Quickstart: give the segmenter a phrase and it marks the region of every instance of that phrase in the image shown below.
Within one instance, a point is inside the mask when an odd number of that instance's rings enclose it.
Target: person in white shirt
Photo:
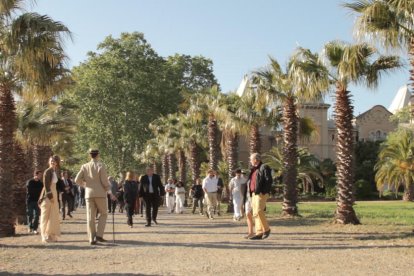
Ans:
[[[184,209],[185,193],[185,189],[182,182],[180,180],[177,184],[175,191],[176,203],[176,213],[183,214]]]
[[[234,209],[234,215],[233,219],[238,222],[242,217],[242,205],[243,200],[242,191],[242,185],[246,183],[247,180],[242,176],[242,173],[240,169],[235,170],[235,177],[233,177],[230,181],[229,186],[230,194],[232,198]]]
[[[213,218],[214,209],[217,204],[217,199],[218,179],[215,175],[215,171],[210,169],[208,172],[208,177],[204,178],[202,186],[204,191],[206,200],[207,201],[208,209],[207,207],[208,216],[210,219],[214,219]]]
[[[176,187],[174,183],[173,184],[173,179],[168,179],[167,185],[165,186],[166,196],[166,204],[169,215],[170,214],[174,212],[175,197],[174,195]]]

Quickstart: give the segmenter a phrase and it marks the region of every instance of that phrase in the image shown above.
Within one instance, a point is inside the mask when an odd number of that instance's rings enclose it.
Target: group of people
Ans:
[[[150,227],[152,223],[157,224],[158,209],[164,197],[168,212],[175,212],[180,214],[184,213],[185,191],[183,183],[169,179],[167,184],[163,187],[160,176],[154,173],[151,167],[146,168],[146,174],[138,178],[133,172],[128,172],[121,188],[112,177],[108,177],[105,166],[99,159],[99,150],[89,150],[91,160],[82,166],[73,183],[68,177],[66,173],[60,174],[60,158],[56,155],[51,157],[49,161],[49,168],[44,171],[42,180],[42,171],[36,171],[33,179],[27,183],[27,197],[28,223],[30,231],[36,233],[39,226],[43,242],[56,242],[60,234],[59,205],[59,194],[58,183],[62,184],[61,198],[62,220],[66,215],[71,216],[72,197],[73,185],[79,185],[84,191],[84,198],[86,205],[87,230],[89,243],[93,245],[99,242],[107,242],[103,238],[108,212],[115,212],[116,203],[120,201],[124,203],[127,216],[127,223],[131,228],[133,224],[133,216],[138,208],[145,206],[146,227]],[[271,189],[272,178],[270,168],[262,163],[259,154],[253,154],[250,159],[252,167],[249,177],[244,176],[241,170],[235,170],[235,177],[230,180],[229,187],[234,207],[234,219],[239,220],[245,215],[247,219],[248,231],[246,238],[254,240],[267,238],[271,232],[265,216],[265,205]],[[193,202],[192,214],[199,206],[199,213],[204,216],[203,207],[204,203],[208,204],[206,214],[209,219],[214,219],[214,214],[220,212],[221,190],[224,186],[222,181],[213,170],[209,170],[207,175],[203,180],[197,179],[189,191]],[[122,200],[120,196],[119,191],[122,191]],[[66,214],[65,205],[69,209]],[[99,219],[96,227],[96,219]]]

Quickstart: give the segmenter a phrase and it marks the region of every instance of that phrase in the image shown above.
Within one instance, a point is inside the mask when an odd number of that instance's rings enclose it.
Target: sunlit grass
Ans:
[[[363,224],[378,225],[414,225],[414,202],[392,201],[380,201],[370,202],[362,201],[356,203],[355,208],[358,217]],[[334,213],[336,206],[336,202],[305,202],[298,205],[300,215],[305,219],[312,219],[329,221],[333,219]],[[281,211],[281,203],[268,203],[267,208],[268,215],[278,215]]]

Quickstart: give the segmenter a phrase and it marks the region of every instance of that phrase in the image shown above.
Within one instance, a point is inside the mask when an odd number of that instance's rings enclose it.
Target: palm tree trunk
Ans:
[[[353,146],[354,142],[353,127],[352,123],[353,117],[353,107],[350,100],[350,92],[345,89],[345,87],[338,85],[336,93],[335,120],[337,131],[337,141],[336,145],[337,163],[337,207],[335,214],[335,222],[342,224],[360,224],[353,207],[355,199],[354,194]]]
[[[200,178],[200,164],[198,156],[199,152],[199,150],[198,146],[195,141],[191,141],[190,146],[190,164],[191,168],[192,178],[193,183],[195,183],[196,179]]]
[[[168,177],[168,155],[166,154],[165,153],[162,157],[162,171],[163,183],[167,183]]]
[[[261,139],[259,130],[259,126],[257,124],[253,124],[251,127],[250,138],[249,144],[250,148],[250,154],[257,153],[261,153]]]
[[[298,154],[297,149],[298,127],[298,119],[296,105],[294,97],[289,97],[286,101],[283,108],[284,127],[283,136],[284,143],[283,148],[283,181],[284,185],[283,194],[282,215],[287,216],[298,216],[298,211],[297,204],[298,200],[297,183],[297,166]]]
[[[14,202],[15,217],[18,224],[26,224],[26,189],[26,183],[32,176],[32,171],[31,171],[27,161],[27,155],[19,143],[15,141],[14,146],[14,166],[15,184],[13,188]]]
[[[215,170],[216,172],[218,168],[219,148],[217,136],[218,136],[218,131],[217,122],[213,116],[209,116],[208,129],[208,134],[209,154],[209,168]]]
[[[410,81],[411,91],[414,91],[414,35],[412,38],[411,36],[410,47],[409,46],[410,63],[411,67],[409,71],[410,73]],[[412,119],[414,116],[414,105],[411,105],[411,111]]]
[[[16,115],[15,110],[15,105],[11,90],[8,84],[2,83],[0,85],[0,200],[1,204],[0,215],[0,237],[10,236],[15,234],[13,209],[12,198],[9,197],[12,195],[12,188],[14,183],[13,168],[14,155],[13,152],[14,136]]]
[[[41,170],[43,171],[49,167],[48,162],[49,164],[49,159],[50,157],[53,153],[50,146],[37,145],[33,145],[33,164],[35,169]]]
[[[176,166],[175,162],[175,158],[174,154],[171,153],[167,155],[168,159],[168,178],[174,179],[175,177]]]
[[[228,169],[228,174],[230,180],[233,176],[234,171],[237,169],[238,155],[238,133],[234,134],[230,132],[225,134],[226,140],[226,153]],[[233,202],[229,200],[229,204],[228,206],[227,213],[233,213],[234,209]],[[228,195],[230,194],[229,193],[227,189],[228,187],[226,188],[227,194]]]
[[[414,187],[413,183],[409,183],[411,184],[407,186],[404,186],[404,190],[403,201],[414,201]]]
[[[187,173],[186,168],[186,164],[187,162],[185,154],[183,150],[180,150],[179,153],[179,181],[181,181],[185,186]]]

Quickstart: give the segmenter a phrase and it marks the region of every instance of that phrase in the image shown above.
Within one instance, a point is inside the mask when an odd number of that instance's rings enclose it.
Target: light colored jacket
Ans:
[[[108,180],[106,169],[104,164],[98,161],[93,160],[83,165],[80,170],[75,179],[75,182],[79,185],[85,188],[85,198],[102,198],[102,197],[106,198],[111,186]]]

